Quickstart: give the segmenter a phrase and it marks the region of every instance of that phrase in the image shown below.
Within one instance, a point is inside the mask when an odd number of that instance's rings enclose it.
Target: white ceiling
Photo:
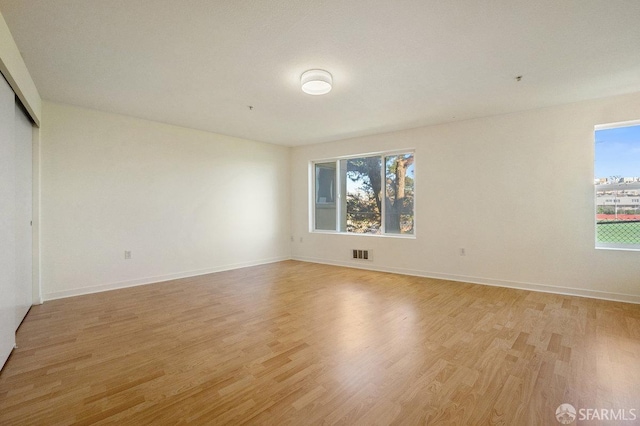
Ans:
[[[634,0],[137,0],[0,0],[0,7],[43,99],[66,103],[250,139],[286,145],[301,145],[510,112],[599,97],[640,91],[640,1]],[[334,88],[328,95],[316,97],[301,93],[299,79],[304,70],[321,67],[333,73]]]

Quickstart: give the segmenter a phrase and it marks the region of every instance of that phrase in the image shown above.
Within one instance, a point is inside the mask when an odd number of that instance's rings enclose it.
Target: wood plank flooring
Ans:
[[[578,408],[636,409],[640,416],[640,306],[628,304],[452,282],[291,261],[49,302],[32,308],[17,334],[18,346],[0,375],[0,425],[174,424],[365,424],[455,424],[556,425],[555,410],[563,402]]]

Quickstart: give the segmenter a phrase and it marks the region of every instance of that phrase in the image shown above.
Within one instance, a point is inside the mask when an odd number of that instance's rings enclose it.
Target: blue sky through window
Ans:
[[[631,126],[606,129],[596,130],[595,135],[595,178],[607,178],[612,176],[629,177],[640,177],[640,125]]]

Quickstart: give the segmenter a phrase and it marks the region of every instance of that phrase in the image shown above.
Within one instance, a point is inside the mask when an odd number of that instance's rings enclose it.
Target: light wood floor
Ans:
[[[627,304],[467,284],[290,261],[56,301],[33,307],[18,332],[18,346],[0,375],[0,425],[25,424],[192,424],[458,424],[555,425],[555,409],[565,401],[579,408],[640,409],[640,306]]]

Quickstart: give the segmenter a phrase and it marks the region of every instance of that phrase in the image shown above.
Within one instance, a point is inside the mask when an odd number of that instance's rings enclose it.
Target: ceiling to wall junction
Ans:
[[[445,1],[429,0],[271,1],[79,0],[0,0],[0,7],[43,99],[260,141],[293,146],[335,140],[640,91],[640,24],[640,2],[619,0],[519,0]],[[311,68],[324,68],[333,74],[333,90],[325,96],[309,96],[300,90],[300,74]]]

